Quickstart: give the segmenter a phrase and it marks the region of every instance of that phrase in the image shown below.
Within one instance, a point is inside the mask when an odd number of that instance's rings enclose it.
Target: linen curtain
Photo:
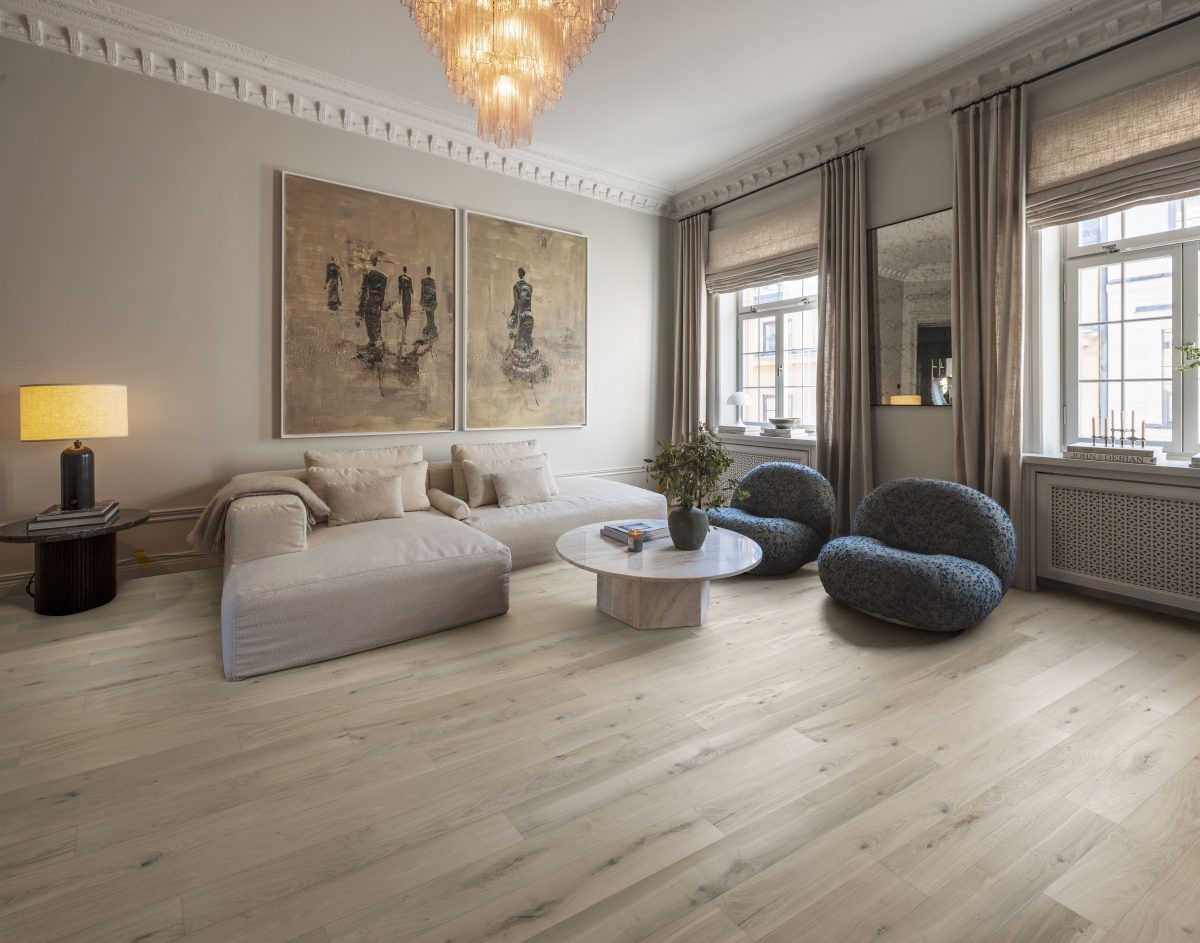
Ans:
[[[704,337],[706,330],[707,294],[705,286],[705,267],[708,243],[709,213],[702,213],[679,221],[677,228],[676,276],[676,294],[674,328],[674,358],[672,410],[672,440],[678,441],[695,431],[701,419],[701,391],[706,369],[704,361]]]
[[[734,224],[722,226],[717,218],[713,220],[709,241],[706,283],[709,293],[716,294],[735,291],[784,280],[811,276],[817,272],[817,240],[820,206],[818,188],[810,186],[791,204]]]
[[[1037,120],[1031,125],[1028,176],[1028,217],[1037,228],[1080,221],[1148,202],[1155,202],[1200,192],[1200,66],[1192,66]]]
[[[954,175],[954,230],[952,248],[951,306],[952,347],[957,385],[953,412],[956,473],[959,481],[989,495],[1012,514],[1017,509],[1021,447],[1020,429],[1026,173],[1025,90],[1013,89],[956,112],[952,120]]]
[[[847,533],[857,506],[873,486],[871,424],[870,329],[868,314],[870,273],[868,263],[865,203],[865,157],[862,148],[822,164],[819,227],[819,299],[817,389],[817,460],[819,470],[830,480],[836,495],[836,533]]]

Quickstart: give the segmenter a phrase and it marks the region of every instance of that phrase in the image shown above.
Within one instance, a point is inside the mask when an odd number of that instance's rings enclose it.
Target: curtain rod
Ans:
[[[950,110],[950,114],[954,114],[997,95],[1035,83],[1076,67],[1163,32],[1173,29],[1200,17],[1200,10],[1167,24],[1159,26],[1106,48],[1097,51],[1083,58],[1054,68]],[[819,168],[821,163],[775,180],[759,188],[725,200],[705,209],[681,218],[678,222],[705,214],[710,214],[717,209],[729,205],[747,197],[764,192],[774,186],[797,178]]]

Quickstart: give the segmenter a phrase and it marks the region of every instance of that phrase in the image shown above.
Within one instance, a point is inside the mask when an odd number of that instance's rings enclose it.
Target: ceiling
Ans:
[[[1072,5],[1064,0],[993,0],[987,4],[948,0],[863,0],[820,4],[804,0],[624,0],[606,33],[567,81],[563,101],[534,122],[534,143],[560,149],[593,166],[676,193],[745,152],[784,136],[787,132],[854,104],[858,99],[1036,12]],[[439,62],[428,52],[400,0],[204,0],[120,0],[124,5],[460,116],[471,117],[470,108],[453,100]]]

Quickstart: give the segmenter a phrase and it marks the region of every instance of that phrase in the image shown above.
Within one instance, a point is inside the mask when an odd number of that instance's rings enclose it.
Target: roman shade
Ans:
[[[788,279],[795,279],[815,275],[817,271],[817,241],[820,211],[819,190],[807,188],[809,192],[793,203],[727,226],[722,226],[715,220],[709,236],[708,261],[706,268],[706,287],[710,294],[731,292]]]
[[[1077,222],[1141,204],[1176,198],[1200,191],[1200,66],[1192,66],[1034,121],[1030,129],[1027,212],[1030,223],[1038,227]]]

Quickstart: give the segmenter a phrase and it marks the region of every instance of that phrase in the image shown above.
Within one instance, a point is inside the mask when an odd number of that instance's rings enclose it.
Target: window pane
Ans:
[[[1125,328],[1124,377],[1128,379],[1149,379],[1154,378],[1169,379],[1171,375],[1172,339],[1172,323],[1170,318],[1129,322]]]
[[[1079,382],[1078,387],[1078,427],[1077,434],[1081,440],[1086,439],[1090,440],[1094,423],[1097,437],[1104,434],[1105,422],[1113,411],[1119,412],[1122,407],[1120,383]]]
[[[742,353],[756,353],[762,351],[762,339],[759,319],[750,318],[742,321]]]
[[[1121,378],[1121,349],[1122,329],[1120,324],[1098,324],[1079,327],[1078,375],[1080,380],[1104,380]]]
[[[1126,319],[1170,316],[1172,312],[1172,256],[1163,256],[1129,262],[1124,265],[1125,288],[1124,293],[1124,315]]]
[[[1085,221],[1079,224],[1079,244],[1083,246],[1104,244],[1122,238],[1121,213],[1115,213],[1107,216]]]
[[[766,417],[763,412],[764,398],[768,396],[773,397],[774,391],[773,387],[769,389],[765,389],[753,387],[744,388],[752,402],[743,409],[743,420],[748,423],[762,423],[766,421]]]
[[[1081,324],[1103,322],[1120,319],[1121,279],[1121,265],[1101,265],[1079,269],[1078,277],[1078,319]]]
[[[1126,423],[1140,438],[1144,422],[1148,444],[1170,443],[1173,435],[1171,381],[1158,382],[1138,382],[1126,383],[1124,388],[1125,408],[1127,412]],[[1128,413],[1131,409],[1133,414],[1131,423]]]
[[[743,355],[742,362],[741,388],[747,390],[752,387],[768,387],[773,390],[775,385],[776,367],[775,354],[751,354]]]

